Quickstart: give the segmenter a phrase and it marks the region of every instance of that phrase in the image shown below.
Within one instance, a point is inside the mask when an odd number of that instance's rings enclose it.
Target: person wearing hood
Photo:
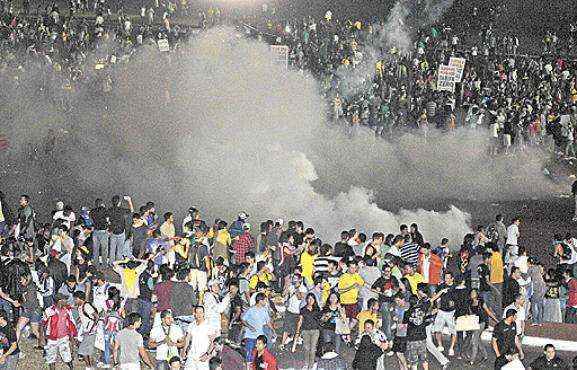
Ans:
[[[355,354],[354,359],[352,363],[352,368],[356,370],[373,370],[377,368],[377,361],[381,356],[383,352],[381,348],[375,344],[373,342],[370,336],[366,335],[361,338],[359,346]]]
[[[233,240],[234,239],[242,235],[244,231],[243,226],[246,223],[249,216],[248,214],[244,212],[239,212],[237,220],[232,223],[229,229],[230,236]]]

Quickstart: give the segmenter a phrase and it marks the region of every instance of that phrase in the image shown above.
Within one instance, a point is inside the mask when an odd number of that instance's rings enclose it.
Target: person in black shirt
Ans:
[[[429,323],[427,319],[428,312],[431,306],[430,302],[427,295],[428,289],[428,284],[420,283],[417,287],[417,300],[412,303],[410,307],[405,313],[402,322],[407,324],[407,348],[405,352],[405,356],[408,364],[413,368],[417,368],[420,362],[425,370],[428,367],[426,341],[427,337],[426,328]]]
[[[530,364],[531,370],[551,370],[555,369],[562,370],[568,370],[570,369],[566,362],[562,359],[556,355],[555,347],[551,343],[544,346],[543,354],[541,355]]]
[[[495,367],[496,370],[500,369],[508,363],[518,358],[522,360],[524,356],[521,344],[518,335],[517,337],[516,320],[517,311],[513,309],[506,310],[506,317],[496,325],[493,333],[492,342],[492,346],[496,356]]]
[[[315,356],[320,333],[321,312],[317,303],[315,295],[312,293],[308,293],[305,299],[306,305],[301,310],[295,336],[296,337],[300,332],[303,339],[303,345],[305,352],[305,361],[309,369],[312,368],[315,361]]]
[[[453,357],[454,353],[454,349],[457,339],[455,324],[455,313],[456,299],[454,291],[455,291],[455,284],[453,274],[447,270],[444,275],[444,283],[439,286],[436,294],[432,297],[432,301],[438,301],[438,310],[433,327],[433,332],[436,338],[439,352],[443,352],[444,351],[442,339],[442,331],[445,326],[447,326],[451,335],[451,341],[448,354]]]
[[[381,315],[382,325],[381,329],[385,335],[389,340],[392,339],[392,333],[391,329],[392,321],[390,308],[391,308],[394,302],[394,297],[399,290],[400,286],[399,282],[396,277],[392,276],[392,269],[387,263],[383,267],[382,276],[377,279],[372,285],[371,289],[379,294],[380,309]]]
[[[148,338],[151,328],[151,313],[153,306],[152,301],[152,297],[154,289],[154,280],[152,276],[154,265],[153,261],[149,260],[149,254],[145,254],[143,259],[148,260],[146,270],[142,272],[139,277],[139,288],[140,292],[138,300],[138,312],[142,319],[142,324],[138,330],[138,331],[144,338]]]
[[[93,248],[93,261],[96,266],[100,268],[100,256],[102,256],[102,260],[105,265],[108,258],[108,251],[109,233],[108,235],[109,219],[108,212],[102,199],[96,199],[95,205],[96,207],[89,212],[90,218],[92,219],[94,226],[94,230],[92,234]]]
[[[9,370],[15,370],[17,366],[19,351],[15,330],[13,326],[9,321],[8,315],[6,311],[0,309],[0,367]]]
[[[109,227],[110,235],[109,258],[109,263],[111,264],[120,259],[125,255],[129,255],[129,253],[124,251],[124,246],[126,238],[126,232],[127,217],[134,212],[133,204],[131,199],[128,195],[123,198],[128,202],[129,209],[123,208],[121,206],[121,196],[115,195],[112,199],[113,206],[108,210],[108,214],[110,223]]]
[[[491,289],[490,282],[490,271],[489,267],[492,254],[490,253],[483,253],[483,263],[477,267],[477,271],[479,279],[479,294],[481,298],[482,298],[484,302],[490,302]]]
[[[518,267],[514,266],[511,269],[511,273],[509,277],[505,281],[503,290],[502,301],[502,307],[505,308],[511,304],[515,301],[515,297],[519,295],[520,291],[520,286],[517,280],[521,278],[521,273]]]

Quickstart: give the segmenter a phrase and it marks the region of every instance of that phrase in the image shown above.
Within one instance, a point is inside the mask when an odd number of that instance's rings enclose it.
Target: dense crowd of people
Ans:
[[[8,199],[2,194],[0,208],[1,262],[0,321],[1,367],[14,370],[22,353],[22,341],[33,340],[52,370],[59,358],[71,368],[77,355],[88,369],[118,366],[122,369],[140,369],[140,362],[158,369],[278,369],[277,354],[302,352],[306,369],[384,369],[386,356],[395,356],[401,369],[428,368],[429,353],[445,368],[461,360],[480,365],[489,359],[489,350],[496,356],[495,369],[525,358],[521,342],[529,325],[538,326],[548,322],[577,324],[577,241],[569,234],[554,237],[551,248],[559,264],[546,269],[536,258],[527,255],[519,229],[521,218],[514,218],[508,227],[500,214],[492,225],[479,226],[474,233],[466,234],[459,248],[449,248],[450,240],[428,241],[416,224],[401,225],[399,230],[374,231],[370,238],[361,230],[344,230],[337,242],[319,240],[313,228],[299,221],[267,220],[253,227],[247,212],[240,212],[232,223],[219,219],[207,223],[198,207],[191,207],[180,223],[170,211],[159,217],[153,201],[136,209],[130,196],[114,196],[110,203],[97,198],[92,208],[75,209],[58,201],[47,222],[40,222],[46,215],[37,215],[28,196],[22,195],[14,212]],[[533,362],[532,369],[546,369],[537,363],[555,361],[568,370],[569,363],[555,355],[555,348],[547,345],[544,355]],[[491,349],[480,340],[484,329],[492,328]],[[355,351],[354,359],[342,355],[347,347]]]
[[[301,352],[307,369],[383,369],[390,355],[401,369],[428,368],[431,354],[444,369],[461,361],[483,365],[493,352],[495,369],[522,360],[534,369],[569,368],[569,359],[560,359],[552,345],[545,346],[543,355],[528,362],[521,345],[527,326],[548,323],[577,323],[577,240],[570,234],[553,236],[551,250],[558,264],[549,267],[528,253],[519,231],[520,217],[507,224],[499,214],[493,224],[478,226],[461,241],[427,240],[416,224],[400,226],[399,230],[344,230],[338,241],[318,239],[313,226],[294,220],[265,220],[253,226],[247,213],[242,211],[234,221],[204,219],[201,210],[194,205],[180,221],[172,211],[160,216],[153,201],[136,208],[130,197],[113,196],[110,203],[98,198],[93,206],[76,209],[59,201],[50,215],[37,215],[28,196],[22,195],[16,207],[0,193],[0,369],[16,369],[25,340],[33,340],[52,370],[60,359],[71,368],[78,359],[88,368],[140,369],[141,363],[159,369],[278,369],[283,354]],[[555,36],[548,33],[543,42],[544,52],[540,57],[519,56],[515,36],[498,37],[489,24],[470,24],[471,29],[486,28],[479,38],[437,24],[420,30],[410,51],[378,44],[385,22],[308,18],[304,20],[279,19],[271,9],[264,8],[261,21],[242,18],[237,20],[250,34],[290,47],[290,68],[310,71],[320,82],[335,121],[345,121],[353,128],[365,126],[385,137],[410,129],[426,134],[432,126],[449,132],[459,126],[488,129],[496,151],[509,151],[545,141],[560,148],[566,156],[575,156],[574,131],[577,124],[575,63],[562,56]],[[142,8],[138,22],[114,7],[116,2],[100,1],[72,1],[72,17],[64,17],[55,4],[37,12],[38,17],[16,14],[9,4],[2,4],[0,78],[7,91],[18,88],[30,77],[64,112],[74,109],[73,92],[87,88],[105,94],[114,88],[114,70],[128,63],[139,46],[167,40],[172,53],[193,34],[192,28],[172,24],[175,16],[189,14],[188,2],[157,1]],[[452,56],[464,56],[467,61],[462,81],[454,93],[436,91],[437,68]],[[203,28],[221,22],[218,7],[200,16]],[[372,73],[353,79],[348,77],[368,63]],[[481,341],[481,333],[493,329],[490,349]],[[95,20],[73,15],[89,10],[96,14]],[[342,355],[346,348],[355,353],[351,358]]]

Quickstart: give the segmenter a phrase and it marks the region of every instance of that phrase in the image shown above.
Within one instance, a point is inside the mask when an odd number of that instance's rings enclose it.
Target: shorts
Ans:
[[[394,337],[393,341],[393,345],[391,350],[395,353],[405,353],[407,349],[407,343],[406,338],[400,337]]]
[[[346,315],[347,318],[352,319],[356,319],[359,313],[359,311],[358,304],[356,303],[352,304],[343,304],[342,306],[344,307]]]
[[[207,272],[196,269],[190,271],[190,280],[189,284],[196,290],[200,292],[205,291],[207,287]]]
[[[64,337],[57,340],[52,340],[48,339],[46,343],[45,350],[45,360],[47,364],[55,364],[57,360],[57,356],[59,355],[64,363],[68,363],[72,361],[72,357],[70,345],[70,341],[68,337]]]
[[[454,311],[447,312],[445,311],[439,310],[435,318],[434,324],[432,329],[433,333],[441,333],[445,325],[448,329],[451,335],[456,335],[456,328],[455,324]]]
[[[247,363],[252,363],[254,359],[253,356],[253,352],[256,346],[256,339],[250,338],[245,338],[245,359]]]
[[[95,352],[95,344],[96,334],[93,334],[89,335],[85,335],[83,339],[79,344],[78,349],[78,354],[82,356],[84,356],[93,357]]]
[[[296,331],[296,327],[299,316],[299,314],[289,313],[291,312],[286,312],[285,316],[283,319],[283,332],[287,333],[292,334]]]
[[[410,365],[416,365],[427,361],[427,355],[426,340],[419,341],[415,341],[407,342],[407,347],[405,352],[405,356],[407,361]]]

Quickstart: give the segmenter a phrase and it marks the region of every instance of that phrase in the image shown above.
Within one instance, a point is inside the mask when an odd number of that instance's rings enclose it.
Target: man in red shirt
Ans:
[[[77,330],[72,313],[72,309],[67,303],[67,297],[62,294],[58,293],[55,296],[55,304],[45,310],[43,319],[41,320],[40,341],[45,347],[45,358],[50,370],[54,370],[58,354],[62,359],[62,361],[66,363],[71,370],[73,366],[70,342],[74,341],[77,335]]]
[[[273,354],[267,349],[267,343],[268,341],[266,336],[261,335],[256,338],[256,347],[253,352],[253,356],[254,360],[252,364],[252,370],[260,370],[262,369],[267,370],[278,370],[277,361]]]
[[[251,228],[250,224],[246,223],[243,226],[243,232],[234,243],[233,248],[235,256],[235,263],[238,264],[246,262],[246,255],[249,251],[253,249],[254,245],[254,240],[250,233],[250,228]]]
[[[563,274],[568,290],[568,297],[566,306],[565,319],[565,323],[577,324],[577,279],[573,276],[573,272],[570,270],[566,270]]]

